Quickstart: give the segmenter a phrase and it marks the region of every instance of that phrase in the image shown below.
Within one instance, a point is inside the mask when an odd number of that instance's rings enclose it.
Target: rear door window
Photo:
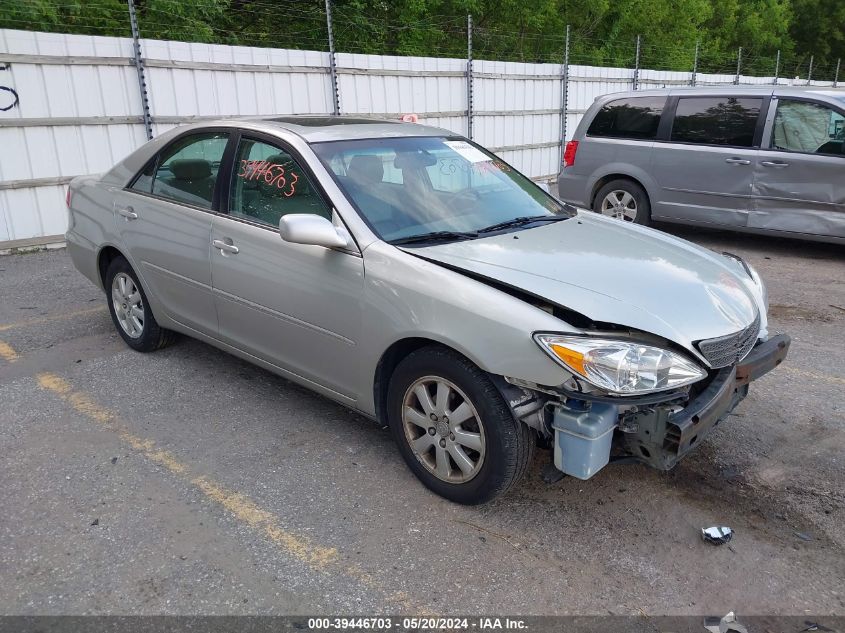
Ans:
[[[738,147],[752,147],[757,124],[761,111],[763,99],[755,97],[681,97],[678,102],[672,127],[671,141],[677,142]]]
[[[166,199],[207,209],[212,208],[213,196],[218,172],[228,140],[228,133],[210,132],[187,135],[179,139],[163,150],[158,159],[156,167],[152,164],[147,167],[132,185],[132,189],[156,195]],[[151,175],[155,167],[155,176]]]
[[[655,139],[657,132],[666,97],[634,97],[610,101],[601,108],[594,118],[587,131],[588,136],[651,140]]]

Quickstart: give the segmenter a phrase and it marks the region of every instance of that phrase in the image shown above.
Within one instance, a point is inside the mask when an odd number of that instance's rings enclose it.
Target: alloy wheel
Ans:
[[[402,416],[405,437],[416,457],[429,472],[442,481],[457,484],[467,482],[477,475],[484,461],[486,441],[482,422],[475,407],[468,397],[452,381],[436,376],[426,376],[418,379],[408,387],[403,399]]]
[[[132,339],[142,337],[144,326],[144,307],[140,291],[131,277],[122,272],[114,276],[111,291],[112,303],[117,320],[124,332]]]
[[[601,206],[601,213],[608,216],[621,220],[631,222],[636,221],[638,209],[636,200],[632,194],[624,190],[615,190],[608,193],[603,200]]]

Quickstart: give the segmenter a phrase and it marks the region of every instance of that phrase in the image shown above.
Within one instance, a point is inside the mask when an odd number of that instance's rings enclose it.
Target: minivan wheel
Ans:
[[[137,351],[148,352],[163,348],[175,339],[175,333],[160,327],[153,315],[142,287],[135,273],[125,258],[117,257],[109,264],[104,280],[108,295],[108,308],[118,333],[129,346]]]
[[[599,189],[594,200],[594,211],[613,218],[638,224],[647,225],[650,219],[650,206],[647,194],[641,186],[629,180],[623,179],[617,179],[609,182]]]
[[[484,372],[463,356],[444,347],[430,346],[411,353],[395,369],[388,388],[387,407],[388,424],[401,453],[411,470],[429,489],[450,500],[465,504],[476,504],[486,502],[503,493],[523,476],[532,457],[535,443],[530,428],[515,419],[499,392]]]

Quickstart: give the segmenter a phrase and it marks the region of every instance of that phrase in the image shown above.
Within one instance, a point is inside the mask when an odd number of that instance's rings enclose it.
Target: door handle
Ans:
[[[761,165],[768,167],[781,168],[789,167],[789,163],[784,162],[780,161],[761,161]]]
[[[133,211],[132,207],[128,207],[124,208],[118,208],[117,210],[118,214],[124,217],[128,221],[138,219],[138,214]]]
[[[729,164],[746,165],[750,165],[751,161],[747,159],[737,158],[736,156],[732,158],[728,158],[724,161]]]
[[[224,252],[235,254],[239,253],[239,248],[223,240],[213,240],[212,245],[216,248]]]

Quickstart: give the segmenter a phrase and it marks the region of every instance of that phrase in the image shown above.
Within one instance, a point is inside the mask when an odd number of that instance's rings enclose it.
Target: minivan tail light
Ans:
[[[563,167],[569,167],[574,165],[575,159],[576,154],[579,142],[574,140],[570,140],[572,141],[567,142],[565,148],[563,156]]]

